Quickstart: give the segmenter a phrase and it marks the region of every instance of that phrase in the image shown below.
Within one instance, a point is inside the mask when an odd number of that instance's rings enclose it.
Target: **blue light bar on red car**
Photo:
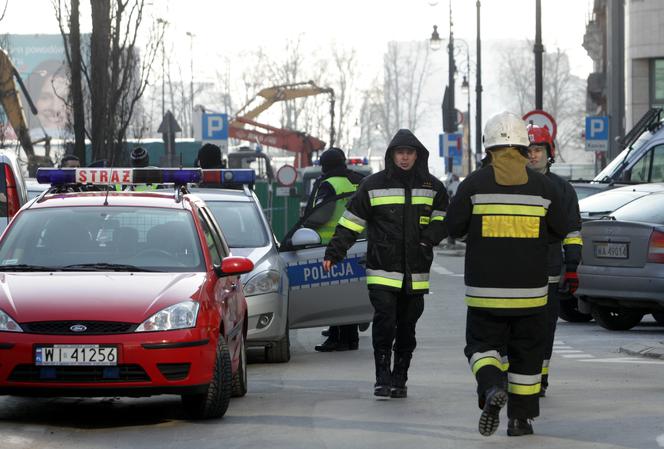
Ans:
[[[37,172],[37,182],[44,184],[58,185],[69,184],[94,184],[99,185],[120,184],[124,185],[139,184],[170,184],[183,185],[189,183],[198,183],[201,179],[201,169],[154,168],[73,168],[61,169],[39,168]]]
[[[202,182],[205,183],[221,184],[222,185],[227,184],[242,185],[246,184],[251,185],[255,183],[256,175],[254,169],[204,169],[202,172]]]

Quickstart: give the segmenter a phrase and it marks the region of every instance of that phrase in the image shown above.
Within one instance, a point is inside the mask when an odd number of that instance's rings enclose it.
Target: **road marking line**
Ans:
[[[554,340],[554,345],[558,345],[558,344],[562,345],[566,345],[564,344],[566,343],[560,340]]]
[[[611,363],[619,363],[642,364],[664,364],[664,361],[648,360],[644,360],[640,358],[634,358],[623,357],[619,358],[609,358],[599,359],[595,358],[587,360],[578,360],[584,362],[590,362]]]
[[[562,354],[561,356],[565,358],[577,359],[584,358],[591,358],[595,357],[589,354],[585,354],[581,353],[582,354]]]
[[[432,264],[431,269],[436,272],[436,273],[441,275],[458,276],[463,276],[463,274],[458,274],[451,271],[443,267],[436,264]]]
[[[664,434],[662,434],[656,437],[656,441],[659,447],[664,447]]]
[[[570,353],[568,354],[575,353],[580,353],[584,352],[580,350],[568,349],[559,349],[555,348],[554,347],[553,352],[559,354],[563,354]]]
[[[563,349],[573,349],[573,347],[566,345],[556,345],[554,344],[553,348],[554,350]]]

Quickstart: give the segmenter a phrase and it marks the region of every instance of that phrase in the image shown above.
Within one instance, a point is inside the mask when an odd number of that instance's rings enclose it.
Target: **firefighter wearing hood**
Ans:
[[[447,236],[445,221],[448,198],[444,185],[428,172],[428,151],[410,130],[402,129],[397,132],[389,144],[385,156],[385,169],[364,179],[336,226],[335,233],[326,250],[323,266],[326,270],[342,260],[359,235],[366,229],[368,242],[366,264],[366,276],[370,299],[374,308],[372,335],[376,373],[374,395],[380,398],[403,398],[407,396],[406,382],[412,354],[416,346],[415,328],[424,306],[423,296],[429,290],[429,273],[433,257],[433,247]],[[394,366],[390,365],[394,349]]]
[[[498,428],[501,408],[507,403],[508,436],[533,434],[531,420],[539,415],[539,397],[546,336],[546,313],[548,282],[548,243],[550,238],[562,238],[566,234],[567,224],[555,187],[547,177],[528,168],[527,149],[530,143],[525,123],[515,114],[505,112],[488,119],[484,133],[484,144],[489,156],[490,163],[470,175],[460,184],[448,210],[447,224],[452,238],[466,236],[465,275],[467,312],[465,353],[478,385],[478,400],[481,410],[478,429],[484,437],[493,434]],[[504,370],[508,370],[506,392]],[[508,360],[502,360],[501,353],[505,353]]]

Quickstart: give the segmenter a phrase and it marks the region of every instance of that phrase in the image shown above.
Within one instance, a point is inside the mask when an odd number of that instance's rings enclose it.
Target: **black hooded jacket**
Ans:
[[[367,230],[367,283],[370,289],[400,290],[404,287],[408,293],[426,293],[429,287],[429,272],[433,258],[433,247],[448,235],[444,219],[448,203],[448,197],[444,185],[428,171],[428,151],[410,130],[402,129],[397,132],[388,146],[385,156],[385,169],[364,179],[349,203],[346,211],[339,221],[335,233],[326,250],[325,259],[336,263],[342,260],[361,232]],[[393,163],[393,150],[399,147],[407,147],[417,149],[417,159],[413,168],[408,171],[401,170]]]

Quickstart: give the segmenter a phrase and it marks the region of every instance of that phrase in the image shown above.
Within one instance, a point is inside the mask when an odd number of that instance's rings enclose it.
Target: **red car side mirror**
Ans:
[[[244,257],[229,256],[222,260],[221,266],[215,265],[215,271],[218,276],[231,275],[238,275],[242,274],[247,273],[253,270],[254,266],[253,262],[249,259]]]

